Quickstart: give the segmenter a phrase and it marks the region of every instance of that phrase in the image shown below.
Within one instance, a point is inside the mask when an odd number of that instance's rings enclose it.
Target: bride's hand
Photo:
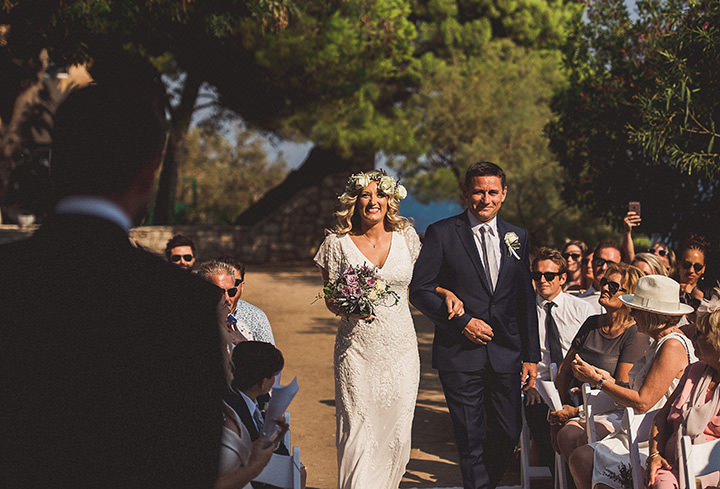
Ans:
[[[336,304],[330,299],[325,299],[326,307],[337,316],[345,318],[349,320],[362,320],[370,322],[375,318],[371,315],[347,314],[344,309]]]
[[[437,286],[436,289],[436,294],[443,298],[448,312],[449,313],[448,320],[452,319],[454,317],[459,317],[465,314],[464,305],[462,301],[451,291],[447,289]]]

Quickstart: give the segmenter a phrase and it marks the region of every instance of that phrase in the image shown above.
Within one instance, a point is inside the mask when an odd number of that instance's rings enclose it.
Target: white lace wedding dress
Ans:
[[[380,272],[381,276],[401,298],[395,306],[380,306],[376,308],[374,321],[370,323],[360,320],[341,320],[337,333],[334,353],[338,472],[338,489],[397,489],[409,460],[411,443],[411,430],[419,380],[419,356],[416,336],[408,302],[408,286],[412,277],[413,267],[421,246],[415,230],[410,227],[393,233],[390,251]],[[331,282],[349,265],[370,264],[348,235],[329,234],[315,257],[315,264],[328,271]]]

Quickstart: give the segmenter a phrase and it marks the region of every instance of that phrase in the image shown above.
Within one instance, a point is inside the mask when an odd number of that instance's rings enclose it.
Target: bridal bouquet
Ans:
[[[390,305],[396,305],[399,300],[398,294],[390,289],[389,285],[381,279],[378,268],[374,266],[363,265],[355,267],[351,266],[345,269],[336,280],[328,282],[324,287],[318,298],[332,301],[347,314],[370,315],[374,315],[375,305],[386,304],[390,301],[395,301]]]

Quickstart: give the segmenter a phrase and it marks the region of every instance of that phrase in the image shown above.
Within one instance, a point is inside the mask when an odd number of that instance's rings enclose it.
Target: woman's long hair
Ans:
[[[340,204],[340,209],[334,213],[338,223],[329,231],[341,235],[347,234],[354,229],[360,229],[360,218],[355,212],[358,195],[365,189],[361,189],[347,189],[343,194],[338,197]],[[412,224],[411,220],[399,215],[399,202],[396,195],[387,195],[387,212],[384,220],[386,229],[390,231],[399,231],[406,228]],[[366,173],[372,181],[379,181],[380,177],[385,176],[384,172],[375,170],[371,172]]]

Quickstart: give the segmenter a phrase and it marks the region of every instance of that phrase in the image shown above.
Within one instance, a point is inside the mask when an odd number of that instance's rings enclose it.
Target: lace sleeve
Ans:
[[[406,241],[408,249],[414,264],[419,255],[421,247],[422,246],[418,235],[413,226],[409,226],[401,231]]]
[[[329,278],[332,282],[339,276],[342,266],[343,259],[339,236],[333,233],[326,236],[314,258],[315,264],[329,273]]]

